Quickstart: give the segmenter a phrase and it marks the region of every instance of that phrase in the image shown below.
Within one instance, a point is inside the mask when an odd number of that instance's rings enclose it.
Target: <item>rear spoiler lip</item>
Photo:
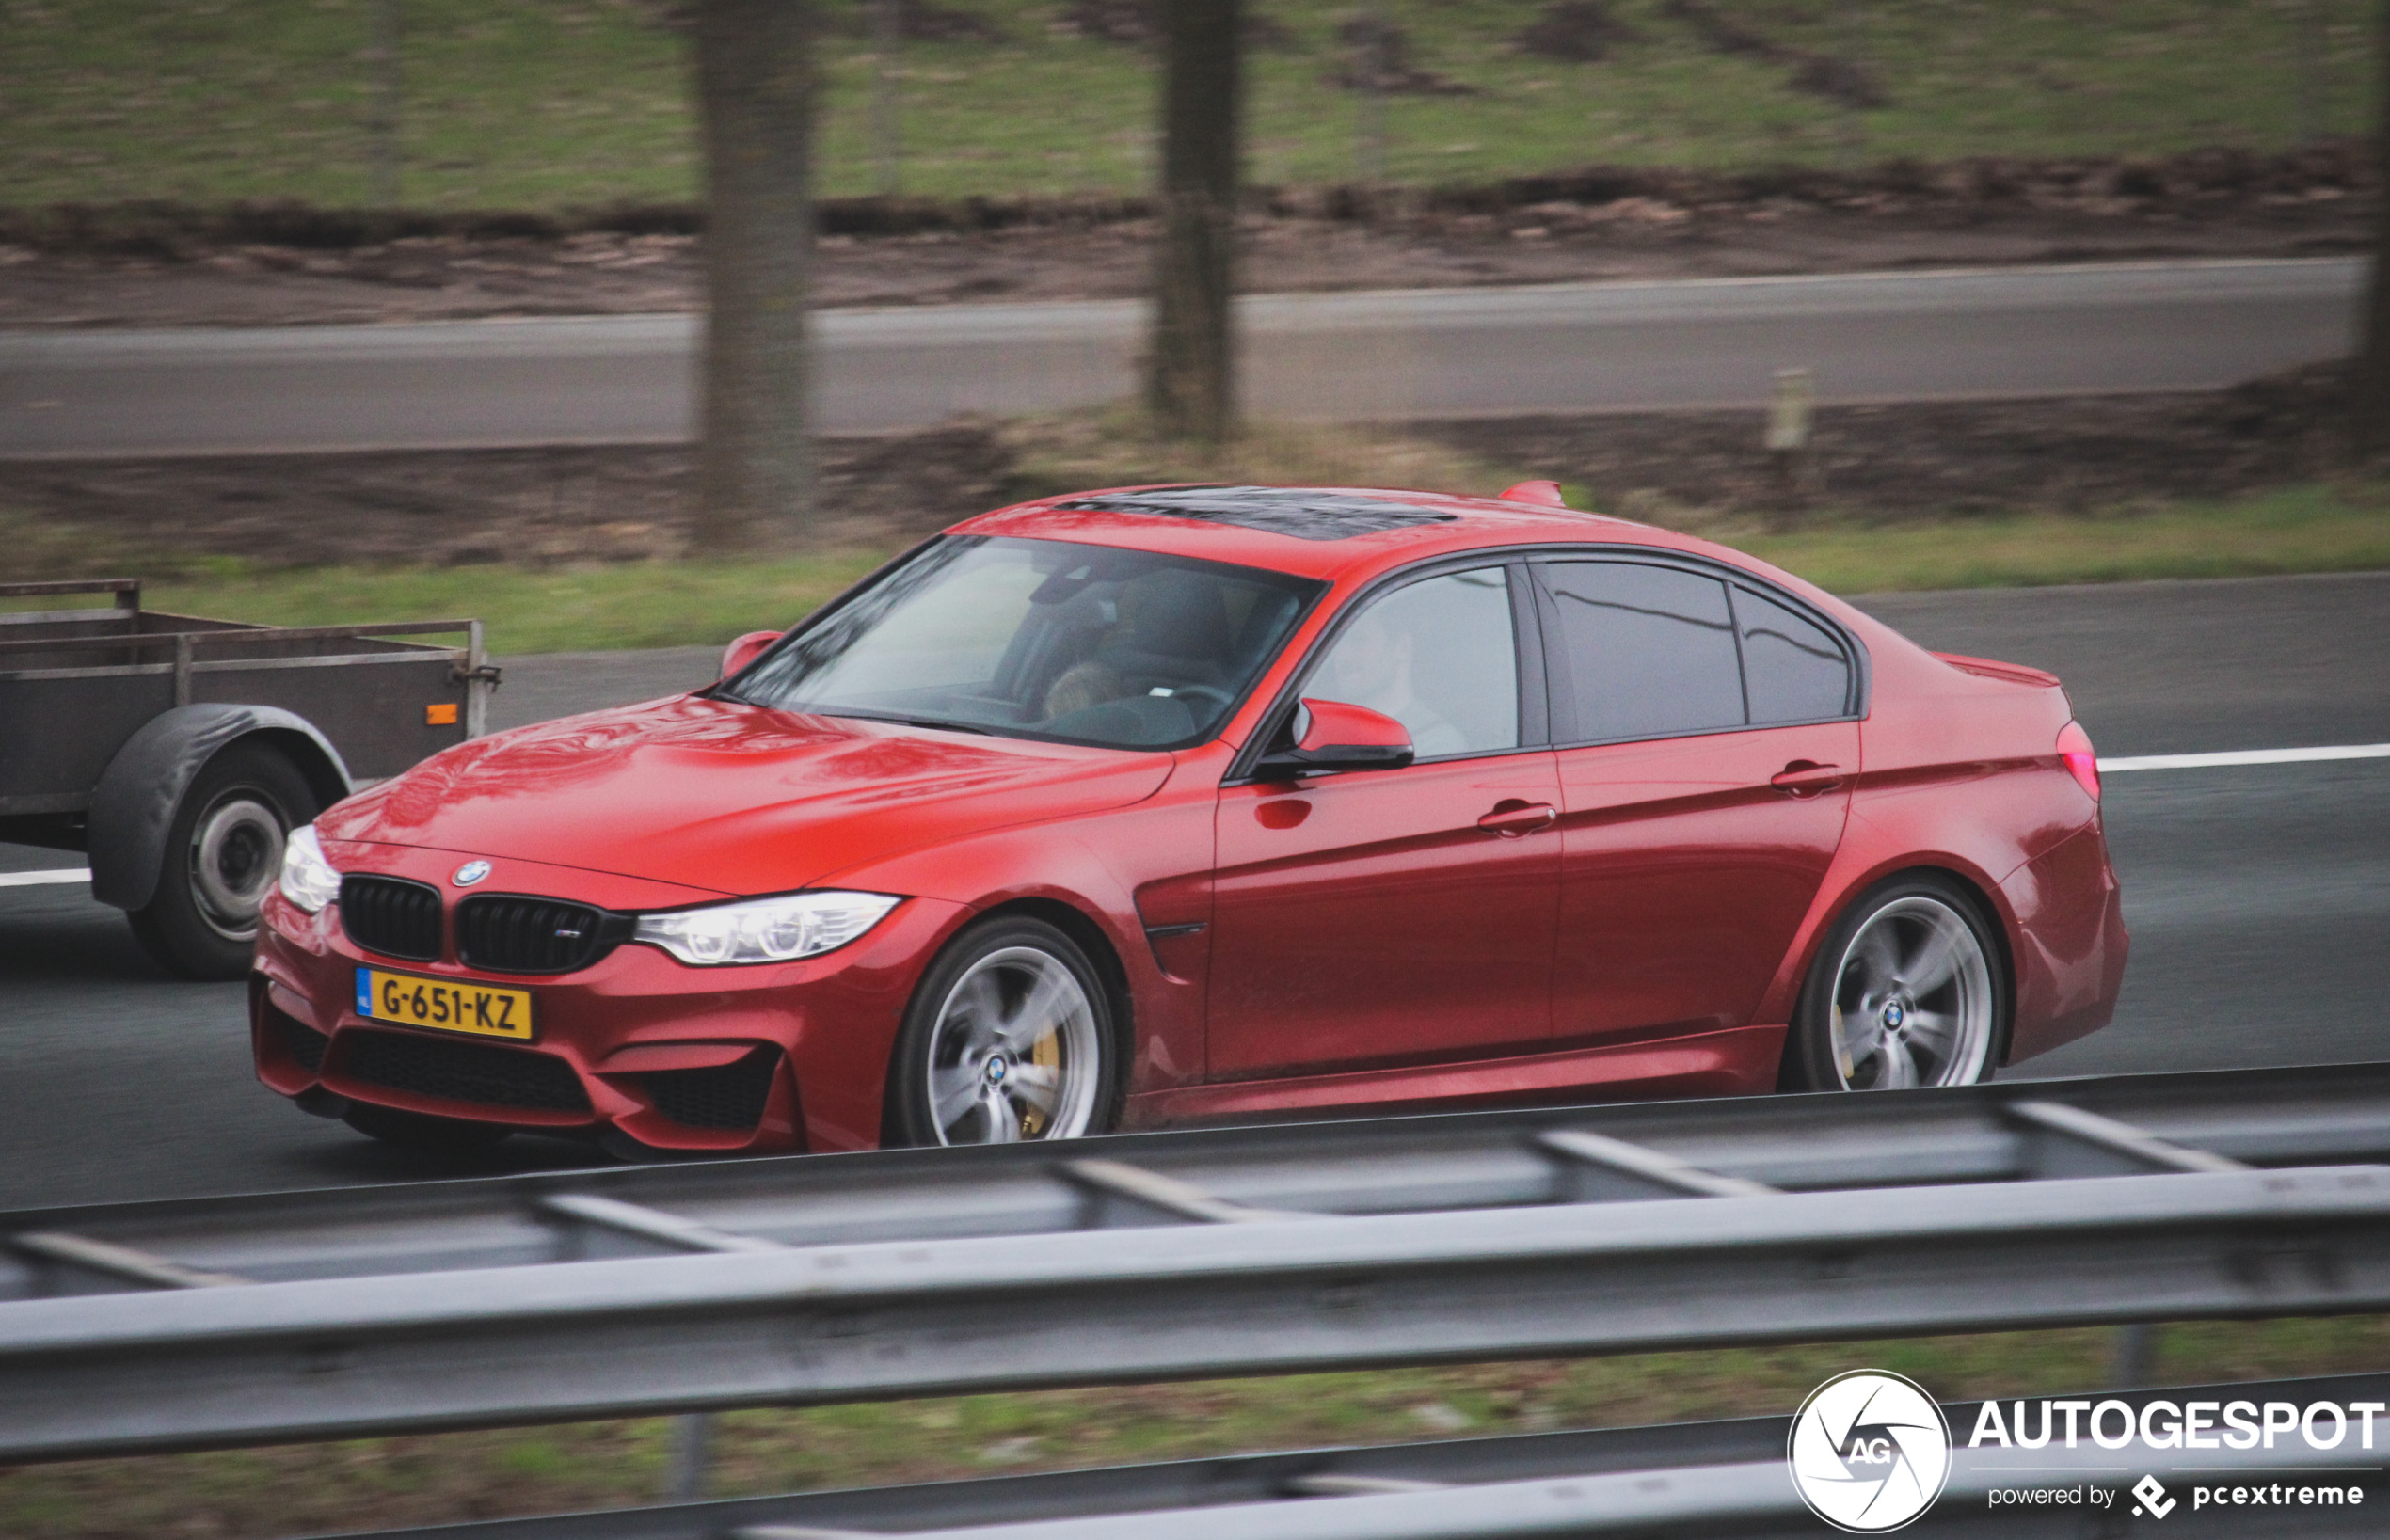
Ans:
[[[1968,674],[2009,683],[2049,689],[2063,689],[2060,679],[2054,675],[2029,666],[1955,654],[1936,652],[1932,655],[1944,662]]]

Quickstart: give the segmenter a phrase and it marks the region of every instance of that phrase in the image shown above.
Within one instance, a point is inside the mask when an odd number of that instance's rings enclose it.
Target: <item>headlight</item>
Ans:
[[[290,902],[311,914],[320,912],[339,896],[343,875],[327,861],[311,823],[292,831],[287,839],[279,883],[280,892]]]
[[[793,961],[833,950],[865,934],[900,900],[895,897],[865,893],[821,891],[640,916],[632,939],[661,947],[683,962],[702,966],[763,963]]]

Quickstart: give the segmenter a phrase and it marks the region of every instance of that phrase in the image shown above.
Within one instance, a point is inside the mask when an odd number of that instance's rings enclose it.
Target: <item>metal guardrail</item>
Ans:
[[[1812,1540],[1824,1530],[1798,1500],[1784,1464],[1791,1417],[1764,1418],[1243,1455],[484,1522],[347,1537],[351,1540],[787,1540],[900,1534],[917,1540],[1062,1540],[1133,1532],[1141,1540],[1382,1540],[1391,1534],[1485,1540],[1555,1532],[1777,1536]],[[1986,1501],[1994,1486],[2132,1485],[2144,1472],[2172,1486],[2179,1505],[2161,1529],[2166,1535],[2270,1532],[2252,1508],[2194,1509],[2183,1490],[2190,1483],[2361,1481],[2390,1459],[2390,1431],[2369,1451],[2351,1438],[2326,1452],[2298,1444],[2227,1455],[2233,1469],[2186,1473],[2180,1451],[2054,1447],[2031,1453],[1963,1447],[1982,1404],[1968,1401],[1943,1408],[1960,1443],[1943,1499],[1908,1533],[2079,1536],[2097,1528],[2079,1507],[2040,1512]],[[2368,1374],[2098,1393],[2138,1409],[2150,1400],[2390,1402],[2390,1374]],[[2281,1515],[2284,1532],[2303,1535],[2377,1535],[2385,1520],[2364,1506],[2302,1507]]]
[[[2390,1310],[2390,1170],[2332,1166],[2298,1171],[2242,1171],[1252,1222],[1246,1224],[844,1246],[34,1300],[0,1308],[0,1454],[24,1459],[384,1434],[470,1425],[1166,1378],[2171,1319]]]
[[[1983,1183],[2153,1171],[2194,1151],[2261,1167],[2390,1161],[2390,1062],[2305,1068],[2109,1076],[1915,1092],[1732,1098],[1257,1125],[1110,1136],[1072,1142],[676,1163],[337,1189],[61,1207],[0,1214],[0,1237],[57,1230],[168,1259],[184,1267],[270,1282],[653,1255],[691,1249],[694,1240],[636,1232],[575,1211],[582,1199],[604,1199],[676,1215],[676,1222],[783,1246],[1027,1234],[1184,1220],[1084,1175],[1085,1160],[1112,1160],[1239,1208],[1351,1215],[1498,1208],[1704,1191],[1702,1172],[1789,1192]],[[56,1267],[0,1245],[0,1301],[147,1287],[99,1270]],[[1650,1153],[1639,1167],[1584,1158],[1544,1135],[1590,1131]],[[2044,1105],[2065,1106],[2107,1120],[2054,1127]],[[2172,1148],[2152,1151],[2132,1129]]]
[[[21,1461],[570,1419],[1070,1384],[1956,1330],[2390,1309],[2390,1170],[2369,1165],[2390,1143],[2390,1064],[2046,1083],[1930,1092],[1577,1108],[1123,1136],[1062,1145],[813,1157],[47,1212],[0,1219],[0,1459]]]

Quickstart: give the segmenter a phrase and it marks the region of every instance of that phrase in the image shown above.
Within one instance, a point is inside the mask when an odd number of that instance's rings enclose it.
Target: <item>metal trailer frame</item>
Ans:
[[[269,816],[283,834],[310,813],[486,730],[487,700],[500,674],[486,659],[481,623],[468,619],[281,628],[144,611],[136,579],[0,584],[0,599],[107,594],[110,608],[0,612],[0,839],[88,853],[93,897],[129,912],[141,943],[162,965],[194,977],[234,978],[245,973],[260,871],[277,856],[258,830]],[[462,631],[462,648],[399,639]],[[228,751],[237,755],[211,781],[209,769]],[[172,847],[189,841],[187,861]]]
[[[0,1460],[25,1461],[509,1423],[1062,1385],[1971,1330],[2390,1310],[2390,1169],[2373,1164],[2390,1142],[2390,1064],[2157,1075],[1940,1090],[1539,1110],[1105,1137],[1061,1144],[819,1156],[18,1214],[0,1220]]]
[[[1394,1535],[1480,1540],[1547,1534],[1684,1534],[1815,1540],[1823,1526],[1801,1506],[1784,1465],[1792,1421],[1786,1416],[1250,1454],[869,1488],[852,1488],[351,1534],[345,1540],[825,1540],[899,1534],[917,1540],[1065,1540],[1133,1531],[1142,1540],[1386,1540]],[[1971,1457],[1964,1447],[1983,1402],[1945,1404],[1954,1441],[1952,1476],[1940,1500],[1908,1533],[2068,1539],[2121,1531],[2129,1508],[2105,1532],[2081,1507],[1991,1508],[1985,1495],[1994,1485],[2130,1485],[2145,1473],[2174,1486],[2179,1503],[2159,1532],[2169,1535],[2373,1535],[2383,1520],[2360,1505],[2272,1510],[2198,1508],[2180,1500],[2183,1455],[2091,1446]],[[2137,1413],[2150,1401],[2390,1402],[2390,1373],[2088,1393],[2080,1400],[2119,1400]],[[2249,1453],[2248,1476],[2311,1484],[2379,1471],[2390,1454],[2390,1419],[2381,1420],[2372,1450],[2350,1437],[2331,1452],[2291,1445]]]
[[[0,583],[0,598],[106,593],[110,608],[0,612],[0,717],[18,724],[12,752],[0,754],[0,830],[25,820],[85,814],[106,765],[141,726],[163,712],[197,704],[230,703],[290,709],[320,731],[351,778],[369,782],[396,773],[432,751],[484,734],[498,672],[488,663],[479,620],[438,620],[280,628],[142,610],[138,579]],[[395,731],[390,704],[398,699],[416,705],[455,705],[459,718],[453,735],[425,727],[419,713],[398,719],[415,729],[410,736]],[[342,677],[337,691],[303,670],[375,668],[370,690],[355,673]],[[387,639],[460,632],[464,646],[436,646]],[[16,828],[8,837],[38,835],[40,829]]]

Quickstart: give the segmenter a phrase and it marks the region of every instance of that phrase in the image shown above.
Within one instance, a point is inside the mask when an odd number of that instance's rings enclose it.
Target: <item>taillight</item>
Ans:
[[[2055,745],[2069,772],[2095,802],[2100,797],[2100,784],[2095,754],[2091,740],[2079,723],[2071,722],[2061,730]]]

